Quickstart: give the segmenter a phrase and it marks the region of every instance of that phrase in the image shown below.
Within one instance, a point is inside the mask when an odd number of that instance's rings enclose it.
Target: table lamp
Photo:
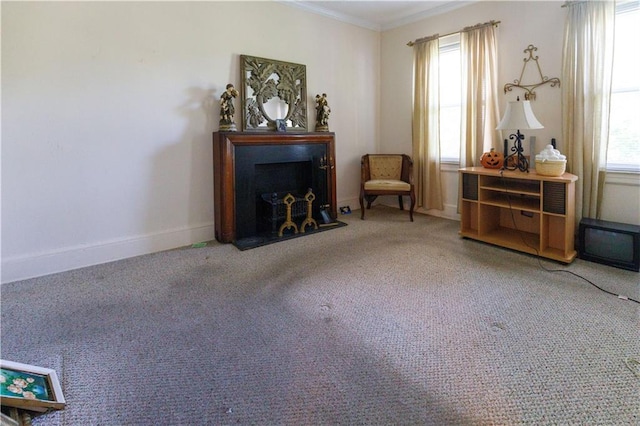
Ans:
[[[522,141],[525,137],[520,132],[521,129],[541,129],[545,127],[538,121],[533,112],[529,100],[521,101],[518,96],[517,101],[508,102],[504,116],[495,130],[516,130],[516,133],[509,136],[509,139],[513,140],[513,146],[510,148],[511,154],[508,155],[508,141],[504,139],[504,159],[503,170],[519,170],[525,172],[529,172],[529,163],[527,159],[523,154]],[[536,155],[532,152],[531,155]]]

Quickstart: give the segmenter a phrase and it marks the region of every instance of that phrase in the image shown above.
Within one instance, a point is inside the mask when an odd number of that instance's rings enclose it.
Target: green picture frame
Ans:
[[[40,412],[45,412],[51,409],[63,409],[66,404],[60,383],[55,370],[6,360],[0,360],[0,397],[2,401],[2,405]]]

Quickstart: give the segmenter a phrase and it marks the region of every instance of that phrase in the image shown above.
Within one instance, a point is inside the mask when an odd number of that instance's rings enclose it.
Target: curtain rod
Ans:
[[[424,42],[436,38],[444,37],[463,32],[473,30],[479,28],[485,27],[486,26],[493,25],[497,26],[502,21],[496,21],[492,20],[492,21],[487,22],[468,27],[466,27],[462,30],[442,35],[436,34],[430,36],[417,39],[414,41],[409,41],[406,46],[412,46],[418,43]]]
[[[587,0],[582,1],[578,1],[572,0],[574,1],[565,1],[564,4],[561,5],[562,8],[571,6],[583,3],[587,2],[585,1]]]

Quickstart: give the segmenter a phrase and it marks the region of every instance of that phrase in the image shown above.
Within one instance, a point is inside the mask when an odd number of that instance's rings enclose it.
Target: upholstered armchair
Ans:
[[[413,164],[412,160],[408,155],[402,154],[365,154],[361,160],[361,180],[360,197],[361,219],[364,219],[365,211],[364,201],[366,198],[367,204],[367,209],[371,209],[371,204],[379,195],[397,195],[398,197],[400,210],[404,210],[403,200],[403,196],[409,196],[411,201],[409,212],[410,220],[413,221],[413,212],[416,200],[413,179]]]

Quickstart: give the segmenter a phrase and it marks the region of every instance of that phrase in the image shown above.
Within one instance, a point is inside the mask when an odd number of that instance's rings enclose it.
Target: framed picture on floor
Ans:
[[[65,401],[56,372],[51,369],[4,360],[0,360],[0,397],[4,406],[20,408],[34,411],[45,412],[51,409],[64,409]]]

